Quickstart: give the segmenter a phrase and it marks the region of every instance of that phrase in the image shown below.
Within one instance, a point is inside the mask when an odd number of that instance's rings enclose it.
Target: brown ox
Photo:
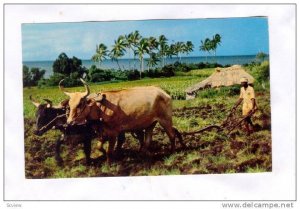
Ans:
[[[62,80],[59,85],[60,89],[68,96],[70,97],[69,101],[70,113],[67,119],[67,124],[72,125],[84,124],[88,120],[94,120],[101,119],[103,122],[103,128],[101,131],[103,137],[109,140],[108,155],[108,162],[112,156],[117,136],[123,132],[133,132],[143,130],[145,130],[146,137],[143,150],[146,151],[152,139],[153,130],[157,122],[164,128],[171,142],[171,151],[175,151],[175,136],[178,136],[180,142],[183,147],[185,147],[180,134],[173,126],[172,119],[172,100],[170,96],[160,88],[151,86],[145,87],[138,87],[116,91],[107,91],[98,94],[97,99],[92,99],[88,98],[90,91],[88,85],[81,79],[86,88],[86,92],[73,92],[75,93],[66,92],[61,85]]]

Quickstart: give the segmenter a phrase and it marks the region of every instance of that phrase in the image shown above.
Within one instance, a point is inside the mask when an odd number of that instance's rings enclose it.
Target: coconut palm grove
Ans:
[[[70,58],[63,51],[53,63],[53,73],[49,79],[44,79],[45,69],[35,68],[30,68],[24,64],[23,69],[23,82],[24,86],[57,86],[60,80],[67,77],[66,86],[75,86],[80,85],[77,80],[85,75],[88,81],[92,82],[96,82],[116,80],[134,80],[146,77],[167,77],[174,76],[176,71],[186,71],[200,67],[210,66],[212,67],[223,66],[218,64],[216,59],[213,63],[202,63],[187,64],[182,62],[182,55],[187,57],[195,48],[194,44],[190,41],[183,42],[181,41],[169,44],[166,35],[161,35],[158,37],[142,37],[137,30],[127,35],[121,35],[115,40],[111,50],[103,43],[97,43],[95,53],[90,59],[96,64],[87,69],[82,65],[82,61],[76,57]],[[213,54],[216,58],[216,53],[218,47],[221,43],[221,34],[216,34],[211,38],[207,38],[201,41],[201,45],[197,48],[209,55]],[[101,69],[101,63],[108,59],[117,63],[118,69]],[[123,58],[127,51],[133,59],[128,61],[128,65],[126,69],[122,69],[118,61]],[[166,64],[167,58],[176,60],[174,64]]]

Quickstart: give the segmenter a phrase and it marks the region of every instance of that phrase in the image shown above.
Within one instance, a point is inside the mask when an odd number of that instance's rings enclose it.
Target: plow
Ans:
[[[215,124],[207,126],[198,130],[189,132],[182,132],[182,135],[185,136],[198,134],[202,133],[206,131],[216,130],[219,132],[223,132],[227,135],[228,135],[235,129],[241,125],[246,119],[246,118],[250,117],[255,113],[257,109],[255,109],[249,112],[247,115],[242,117],[242,118],[236,116],[236,109],[232,109],[228,115],[223,122],[219,124]]]

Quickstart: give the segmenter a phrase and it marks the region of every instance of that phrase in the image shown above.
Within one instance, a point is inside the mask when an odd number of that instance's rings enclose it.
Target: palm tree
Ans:
[[[150,67],[151,67],[155,66],[159,60],[157,56],[157,51],[159,46],[159,42],[155,39],[157,38],[151,36],[147,39],[148,41],[148,46],[149,50],[148,55],[149,53],[149,58],[147,63],[148,69],[149,71]]]
[[[212,41],[208,38],[207,37],[204,41],[202,40],[201,39],[200,51],[206,52],[210,53],[210,52],[212,49]],[[206,63],[207,61],[207,53],[206,55]]]
[[[175,50],[174,52],[177,57],[177,60],[179,57],[179,62],[181,62],[181,54],[185,52],[185,43],[183,42],[176,42],[175,45]]]
[[[219,44],[220,46],[221,40],[221,36],[219,34],[215,34],[213,37],[212,42],[212,50],[214,51],[214,55],[216,59],[216,51]],[[216,61],[217,63],[217,58]]]
[[[158,39],[159,51],[159,56],[161,57],[161,61],[162,67],[165,65],[165,61],[164,59],[167,55],[168,46],[167,43],[168,40],[164,35],[160,35]]]
[[[139,43],[139,44],[136,49],[135,52],[136,55],[138,55],[140,62],[140,78],[141,76],[141,75],[144,70],[144,54],[149,53],[149,48],[148,39],[144,38],[142,38]]]
[[[133,51],[134,52],[141,38],[141,34],[140,36],[139,31],[135,30],[137,31],[132,32],[126,36],[127,45],[128,49]],[[135,65],[135,53],[133,53],[134,59],[134,67]],[[130,51],[129,52],[130,54]],[[130,63],[129,64],[130,66]]]
[[[149,48],[150,51],[154,51],[154,50],[158,49],[159,43],[156,39],[156,38],[151,36],[151,37],[148,38],[148,42]]]
[[[135,59],[136,54],[134,53],[137,47],[138,46],[141,39],[142,38],[138,30],[133,31],[135,32],[130,33],[128,38],[127,40],[128,44],[133,52],[134,60],[134,69],[135,67],[135,63],[136,65]]]
[[[126,42],[125,37],[121,35],[121,37],[120,35],[116,41],[115,39],[114,46],[113,44],[112,49],[109,55],[113,61],[116,61],[118,65],[119,69],[120,70],[121,70],[118,60],[118,58],[122,57],[122,55],[123,57],[126,50]]]
[[[131,33],[127,35],[125,35],[125,39],[126,45],[125,43],[127,50],[128,48],[129,53],[128,51],[129,57],[129,70],[131,67],[131,54],[130,52],[132,48],[132,40],[131,42],[132,38],[132,33]]]
[[[191,41],[187,41],[185,45],[185,49],[184,50],[187,55],[189,55],[189,53],[193,51],[194,46],[192,42]]]
[[[167,45],[166,48],[166,56],[171,59],[172,59],[172,56],[177,55],[176,52],[177,54],[177,50],[174,44],[170,44],[172,45]]]
[[[140,41],[142,37],[139,33],[140,32],[136,30],[136,32],[135,30],[132,34],[132,42],[135,47],[137,47],[139,43],[139,41]]]
[[[180,53],[182,52],[183,48],[183,42],[177,42],[173,44],[171,44],[171,47],[174,55],[176,55],[177,59],[177,61],[181,61],[181,58]]]
[[[150,52],[149,56],[150,56],[147,63],[148,69],[149,71],[151,66],[152,67],[153,67],[157,65],[157,63],[159,60],[156,53]]]
[[[100,44],[98,45],[100,46],[96,45],[96,54],[92,56],[92,59],[94,62],[98,62],[99,64],[99,68],[100,68],[101,63],[105,60],[108,54],[106,53],[108,53],[107,46],[102,43]]]

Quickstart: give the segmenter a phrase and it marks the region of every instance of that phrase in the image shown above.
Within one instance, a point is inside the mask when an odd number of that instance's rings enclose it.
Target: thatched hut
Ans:
[[[233,65],[233,66],[226,68],[216,68],[215,72],[212,75],[206,79],[186,89],[186,99],[194,99],[197,91],[207,88],[214,88],[224,86],[231,86],[236,84],[240,84],[240,79],[245,76],[250,84],[254,82],[254,78],[243,69],[241,65]]]

